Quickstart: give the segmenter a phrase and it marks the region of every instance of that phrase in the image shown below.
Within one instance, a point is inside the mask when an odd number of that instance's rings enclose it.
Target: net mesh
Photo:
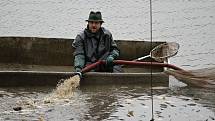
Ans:
[[[191,70],[187,71],[181,70],[171,70],[169,69],[165,71],[166,74],[174,76],[174,77],[190,86],[197,87],[210,88],[215,89],[215,77],[214,72],[215,74],[215,69],[214,67],[212,68],[207,68],[196,70]]]
[[[150,52],[150,56],[157,61],[162,62],[167,58],[173,56],[177,54],[179,48],[179,44],[174,42],[169,42],[171,43],[165,43],[160,45],[156,47]]]

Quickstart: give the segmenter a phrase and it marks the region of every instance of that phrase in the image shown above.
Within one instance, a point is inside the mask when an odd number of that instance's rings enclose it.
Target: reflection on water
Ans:
[[[39,102],[48,94],[52,91],[53,87],[37,87],[33,89],[21,88],[1,88],[0,95],[1,95],[0,100],[0,116],[0,120],[37,120],[43,118],[46,120],[91,120],[150,120],[151,116],[151,107],[150,92],[150,88],[143,85],[101,85],[99,86],[82,86],[74,92],[74,96],[69,100],[65,102],[48,105],[43,104]],[[155,119],[164,121],[168,120],[181,121],[181,120],[186,121],[192,120],[193,121],[206,120],[210,121],[214,120],[215,116],[215,105],[214,98],[215,100],[214,90],[184,87],[178,88],[170,88],[158,87],[154,89],[154,111]],[[17,106],[17,102],[21,100],[24,101],[29,99],[38,105],[34,107],[25,107],[20,111],[13,111],[13,107]]]

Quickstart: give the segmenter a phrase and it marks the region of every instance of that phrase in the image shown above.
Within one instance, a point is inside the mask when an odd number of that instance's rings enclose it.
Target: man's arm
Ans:
[[[76,72],[80,72],[83,67],[84,69],[85,64],[85,60],[84,47],[83,40],[80,35],[77,35],[72,45],[75,49],[74,54],[73,52],[74,58],[74,67]]]
[[[111,43],[110,49],[110,53],[109,57],[110,55],[113,56],[114,59],[117,59],[119,57],[120,51],[118,48],[116,42],[113,40],[112,33],[110,37]]]
[[[106,65],[109,67],[113,67],[113,61],[119,57],[119,54],[120,52],[115,41],[114,41],[112,36],[110,33],[110,43],[111,41],[110,46],[110,54],[108,56],[106,60]]]

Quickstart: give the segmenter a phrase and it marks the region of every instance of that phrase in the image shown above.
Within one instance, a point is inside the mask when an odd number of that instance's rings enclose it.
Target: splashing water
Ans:
[[[58,84],[55,90],[54,90],[47,96],[40,100],[38,99],[32,99],[28,98],[22,99],[18,101],[17,100],[17,105],[18,105],[24,109],[32,109],[41,108],[43,106],[50,106],[50,104],[57,104],[63,102],[63,103],[67,102],[67,103],[71,102],[71,98],[73,97],[75,89],[79,86],[80,82],[80,77],[77,75],[74,76],[69,78],[65,80],[61,83],[58,83]]]
[[[57,100],[61,100],[65,99],[64,100],[72,98],[73,94],[74,94],[74,90],[80,85],[80,77],[78,75],[74,75],[76,76],[71,77],[68,79],[64,80],[64,82],[63,83],[59,83],[57,86],[56,90],[53,91],[49,96],[44,99],[44,102],[47,103],[52,102]]]

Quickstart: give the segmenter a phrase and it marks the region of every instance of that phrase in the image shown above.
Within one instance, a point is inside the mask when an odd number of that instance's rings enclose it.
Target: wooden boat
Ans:
[[[0,37],[0,68],[0,86],[25,86],[29,85],[34,86],[45,86],[56,85],[61,79],[65,79],[70,77],[74,75],[73,64],[73,50],[72,46],[73,39],[53,38],[26,37]],[[95,72],[89,72],[85,74],[83,79],[81,80],[81,84],[141,84],[145,85],[150,84],[151,78],[151,67],[145,66],[138,67],[132,66],[123,66],[124,73],[117,73]],[[116,40],[117,44],[121,51],[120,60],[132,60],[149,54],[151,50],[151,45],[150,41],[136,40]],[[152,67],[152,77],[153,85],[168,86],[169,78],[164,72],[165,68],[163,67]],[[153,40],[152,47],[153,48],[160,44],[166,42],[154,41]],[[151,61],[151,58],[147,58],[142,61]],[[168,63],[168,60],[166,60],[162,63]]]

